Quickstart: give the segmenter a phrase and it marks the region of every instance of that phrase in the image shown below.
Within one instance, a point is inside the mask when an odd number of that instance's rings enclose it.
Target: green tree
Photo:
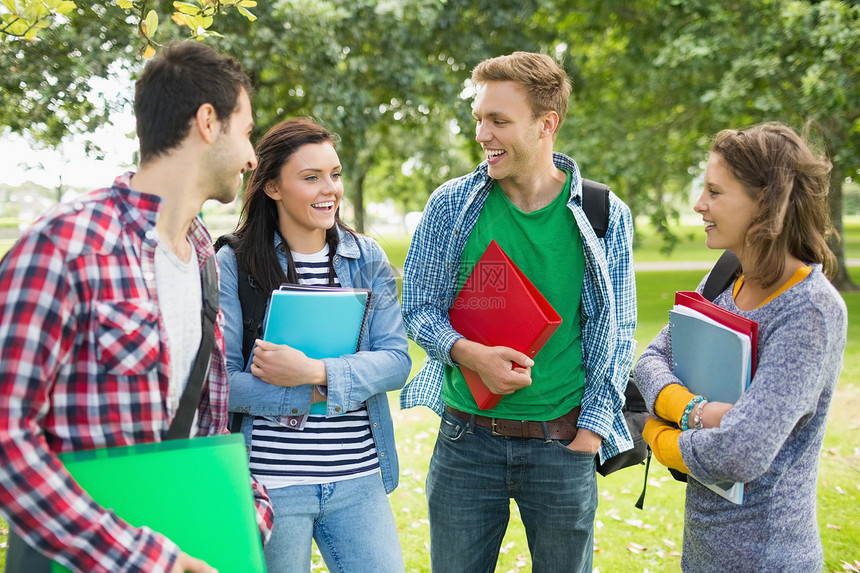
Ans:
[[[389,177],[379,171],[384,167],[399,171],[404,163],[420,167],[410,179],[421,201],[442,181],[422,179],[421,174],[448,172],[463,148],[456,132],[470,133],[472,128],[468,102],[460,97],[471,66],[489,55],[497,55],[501,39],[523,46],[524,25],[533,16],[530,7],[509,0],[475,3],[453,0],[446,5],[430,0],[408,0],[399,2],[326,0],[311,3],[297,0],[257,7],[258,20],[251,25],[239,22],[218,42],[232,53],[241,55],[256,87],[254,102],[259,126],[269,126],[285,116],[310,115],[340,136],[339,153],[345,167],[346,186],[359,230],[363,229],[363,213],[368,176],[376,184],[404,179],[404,175]],[[465,31],[485,24],[490,6],[498,9],[497,29],[486,37],[463,41]]]
[[[144,58],[152,55],[159,44],[189,36],[201,39],[220,35],[211,28],[215,15],[221,21],[233,13],[244,19],[254,19],[248,8],[255,5],[254,0],[239,0],[221,3],[204,1],[178,2],[172,20],[170,16],[173,3],[118,0],[114,2],[51,0],[2,0],[0,8],[0,130],[7,128],[16,133],[28,133],[48,145],[56,145],[68,134],[90,132],[108,121],[111,111],[125,102],[96,97],[91,92],[89,80],[94,77],[106,77],[122,68],[132,73],[139,69]]]
[[[649,212],[657,225],[671,215],[663,199],[667,193],[684,189],[683,182],[704,158],[710,135],[723,128],[763,121],[783,121],[801,130],[810,120],[820,126],[834,166],[830,195],[831,215],[837,231],[842,229],[842,181],[856,174],[860,161],[860,85],[858,62],[860,47],[860,7],[843,2],[822,2],[758,0],[743,3],[704,0],[664,1],[651,0],[632,4],[614,1],[565,12],[558,11],[559,2],[546,10],[545,20],[556,28],[558,37],[573,38],[567,53],[576,60],[584,86],[577,94],[581,101],[569,126],[582,136],[577,146],[582,156],[594,160],[597,173],[604,171],[610,181],[620,181],[622,193],[639,212]],[[840,264],[840,273],[833,282],[842,290],[853,287],[844,269],[844,251],[838,243],[831,244]]]

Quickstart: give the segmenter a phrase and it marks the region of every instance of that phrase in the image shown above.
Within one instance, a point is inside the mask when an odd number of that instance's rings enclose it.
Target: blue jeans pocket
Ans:
[[[591,461],[592,463],[596,458],[596,454],[572,450],[567,447],[568,444],[562,441],[558,440],[552,440],[552,445],[563,450],[567,454],[577,459],[579,459],[585,462]]]
[[[462,438],[467,429],[467,422],[463,421],[446,411],[444,411],[441,417],[439,432],[439,437],[444,438],[451,442],[457,442]]]

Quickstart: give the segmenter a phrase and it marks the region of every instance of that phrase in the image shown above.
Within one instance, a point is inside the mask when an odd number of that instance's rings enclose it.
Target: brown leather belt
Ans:
[[[572,441],[577,433],[577,422],[581,407],[577,406],[568,413],[558,418],[544,422],[523,420],[515,420],[474,415],[475,424],[491,430],[493,435],[509,437],[547,439]],[[447,412],[463,421],[468,422],[472,415],[446,405]],[[546,424],[548,436],[544,433],[543,424]]]

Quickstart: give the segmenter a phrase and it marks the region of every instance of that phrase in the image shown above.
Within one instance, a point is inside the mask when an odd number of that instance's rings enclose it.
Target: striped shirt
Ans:
[[[380,471],[376,448],[372,436],[367,408],[363,405],[358,409],[333,419],[327,418],[317,403],[313,406],[305,423],[297,430],[274,418],[258,417],[254,419],[250,463],[251,472],[269,489],[301,484],[323,484],[370,475]],[[329,269],[329,249],[327,244],[320,252],[308,255],[291,252],[300,284],[317,285],[328,285]],[[336,276],[333,286],[340,286]]]

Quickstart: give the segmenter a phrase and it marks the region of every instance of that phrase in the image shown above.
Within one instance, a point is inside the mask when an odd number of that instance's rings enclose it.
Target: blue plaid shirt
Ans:
[[[582,328],[583,360],[586,371],[586,382],[578,425],[602,436],[601,461],[634,447],[621,411],[625,390],[635,351],[636,302],[632,252],[632,220],[629,209],[614,194],[610,194],[609,228],[604,239],[597,238],[582,208],[582,194],[579,170],[572,158],[554,152],[555,165],[571,173],[570,199],[567,204],[576,219],[582,239],[586,265],[581,301],[583,324]],[[402,308],[407,334],[427,352],[427,359],[421,371],[402,390],[400,400],[402,409],[423,405],[441,414],[444,408],[441,396],[445,365],[458,366],[450,357],[450,349],[461,336],[450,325],[448,311],[457,293],[459,262],[466,243],[494,183],[487,173],[486,163],[482,163],[473,173],[444,183],[431,195],[415,233],[405,262],[402,298]]]

